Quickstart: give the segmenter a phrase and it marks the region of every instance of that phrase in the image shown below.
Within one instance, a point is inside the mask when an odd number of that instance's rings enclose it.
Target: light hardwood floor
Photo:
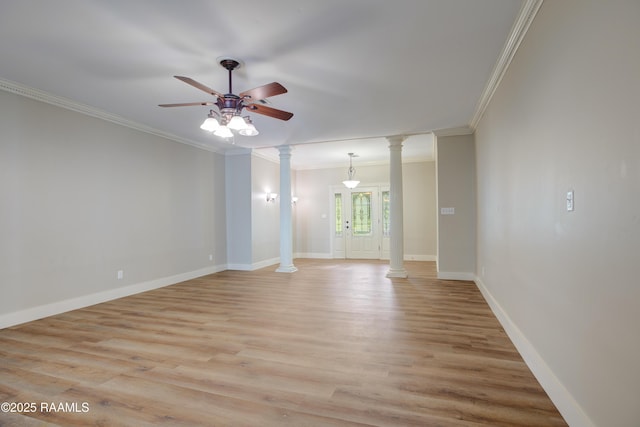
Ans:
[[[0,402],[36,403],[36,413],[0,412],[0,426],[24,425],[229,426],[563,426],[565,422],[522,360],[473,282],[437,281],[434,262],[406,262],[410,278],[389,280],[384,277],[389,265],[384,262],[297,259],[298,273],[274,273],[275,267],[250,272],[228,271],[13,327],[0,331]],[[72,411],[39,411],[42,404],[69,404]]]

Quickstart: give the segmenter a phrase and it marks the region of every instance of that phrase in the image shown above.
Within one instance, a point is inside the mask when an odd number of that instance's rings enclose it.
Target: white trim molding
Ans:
[[[446,272],[438,271],[437,276],[438,279],[445,280],[473,281],[475,278],[475,274],[466,272]]]
[[[280,263],[280,257],[276,257],[276,258],[269,259],[261,261],[251,264],[252,270],[255,270],[271,266]]]
[[[331,253],[295,253],[293,258],[314,259],[344,259],[342,258],[334,258]],[[406,255],[405,253],[404,258],[405,261],[436,261],[438,256],[432,255]],[[389,258],[379,258],[382,260],[389,260]]]
[[[455,136],[462,135],[468,135],[473,133],[475,131],[471,127],[467,126],[463,126],[459,127],[449,128],[435,130],[432,132],[435,137]],[[434,157],[435,159],[435,152]]]
[[[480,278],[476,277],[475,282],[480,291],[498,320],[521,356],[566,421],[571,426],[596,427],[596,426],[557,377],[533,345],[513,321],[487,288]]]
[[[245,155],[248,154],[256,155],[251,148],[237,147],[233,147],[235,148],[229,149],[224,152],[225,156]]]
[[[293,258],[312,259],[333,259],[333,255],[330,253],[295,253]]]
[[[437,259],[436,255],[420,255],[404,254],[404,261],[436,261]]]
[[[208,151],[219,153],[224,153],[224,151],[207,145],[156,129],[98,109],[84,104],[37,89],[22,85],[12,81],[0,78],[0,90],[8,92],[63,108],[89,116],[100,119],[143,132]]]
[[[42,305],[6,314],[0,316],[0,329],[5,328],[74,310],[132,295],[171,285],[199,277],[219,272],[225,270],[225,265],[208,267],[193,271],[139,283],[56,302]]]
[[[500,83],[528,30],[544,0],[525,0],[508,38],[484,90],[476,107],[475,113],[469,126],[474,132],[492,97]]]
[[[271,266],[279,263],[281,258],[277,257],[275,258],[269,259],[257,262],[250,264],[227,264],[226,268],[227,270],[248,271],[252,271]]]
[[[227,270],[240,271],[252,271],[253,269],[252,265],[250,264],[228,264],[227,266]]]

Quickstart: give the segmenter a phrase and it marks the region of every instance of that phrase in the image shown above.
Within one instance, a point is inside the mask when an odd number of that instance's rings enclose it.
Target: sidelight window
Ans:
[[[343,214],[342,197],[342,193],[334,193],[335,219],[335,236],[341,237],[343,233]]]
[[[390,191],[382,191],[382,231],[385,238],[390,236]]]

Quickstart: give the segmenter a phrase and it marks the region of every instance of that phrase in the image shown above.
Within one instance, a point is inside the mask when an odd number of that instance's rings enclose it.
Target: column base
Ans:
[[[276,269],[276,272],[287,273],[292,273],[298,271],[298,269],[293,265],[285,266],[281,265],[280,267]]]
[[[386,275],[387,278],[406,278],[409,276],[408,275],[407,271],[403,268],[401,269],[390,269]]]

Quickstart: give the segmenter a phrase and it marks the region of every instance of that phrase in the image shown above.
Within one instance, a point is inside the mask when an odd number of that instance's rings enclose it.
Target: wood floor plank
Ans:
[[[89,411],[37,411],[33,413],[0,412],[0,426],[24,425],[185,426],[557,426],[567,425],[524,363],[473,282],[438,280],[433,262],[406,262],[409,279],[386,279],[388,263],[379,261],[315,260],[298,259],[298,271],[292,274],[275,273],[273,267],[252,271],[226,271],[9,328],[0,331],[0,398],[12,402],[88,404]]]

